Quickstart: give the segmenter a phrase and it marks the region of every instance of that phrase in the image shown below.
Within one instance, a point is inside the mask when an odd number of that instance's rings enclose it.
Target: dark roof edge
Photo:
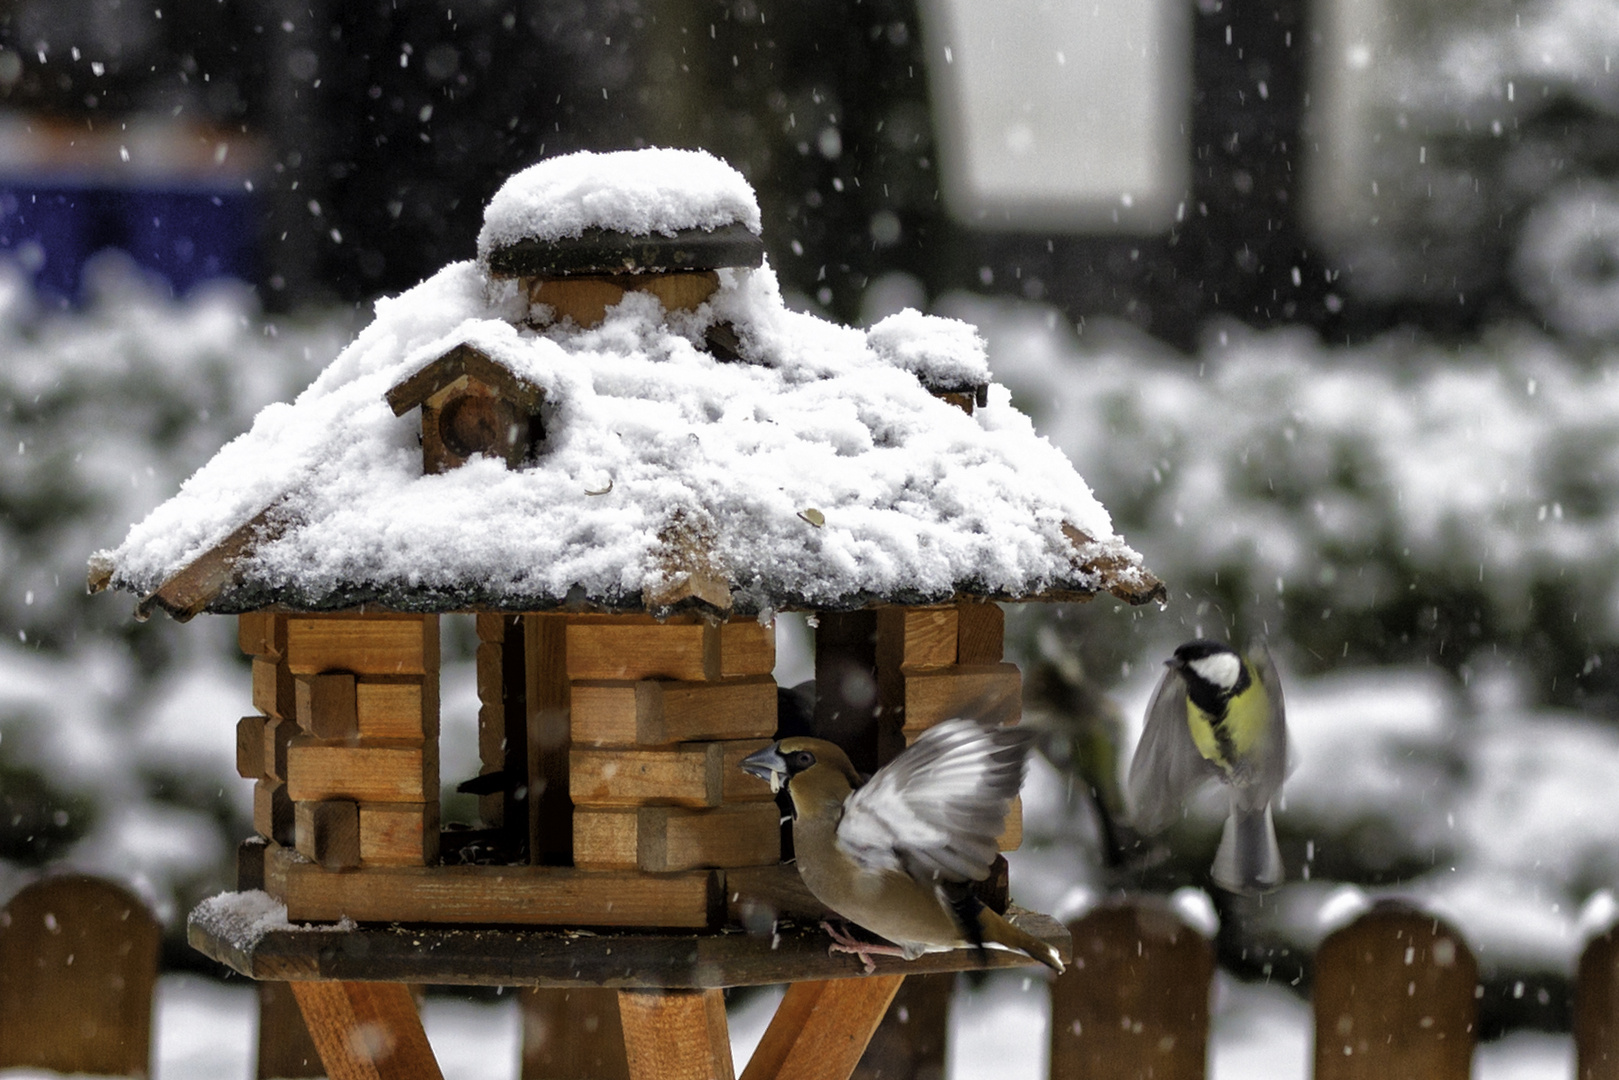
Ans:
[[[670,236],[655,234],[636,235],[615,230],[589,229],[580,236],[553,240],[523,239],[494,249],[483,262],[489,275],[498,278],[537,276],[607,275],[719,269],[723,267],[756,267],[762,265],[766,249],[761,238],[742,224],[734,223],[707,230],[699,228],[683,229]]]

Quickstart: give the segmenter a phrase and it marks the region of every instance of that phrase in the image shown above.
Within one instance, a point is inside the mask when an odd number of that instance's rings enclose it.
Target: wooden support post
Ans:
[[[325,1076],[325,1070],[289,984],[275,981],[257,982],[258,996],[258,1024],[256,1080],[292,1080]]]
[[[1467,1080],[1475,1044],[1477,965],[1461,936],[1437,918],[1395,902],[1385,902],[1325,939],[1317,952],[1314,990],[1315,1080],[1370,1080],[1393,1076],[1419,1076],[1429,1080]]]
[[[735,1080],[722,990],[626,990],[619,993],[620,1013],[631,1080]]]
[[[528,817],[530,862],[545,865],[570,865],[572,861],[572,804],[569,792],[569,730],[570,686],[568,666],[568,617],[559,615],[525,615],[523,620],[528,790]]]
[[[1589,941],[1581,955],[1574,990],[1574,1008],[1573,1031],[1576,1053],[1576,1080],[1619,1080],[1619,933],[1611,929]]]
[[[869,774],[878,768],[878,718],[880,707],[876,649],[877,615],[873,610],[821,613],[815,639],[815,665],[816,697],[814,719],[814,734],[842,746],[856,769]]]
[[[947,1040],[950,1006],[956,980],[954,972],[908,976],[899,989],[852,1075],[850,1080],[942,1080],[946,1074]]]
[[[1206,1071],[1210,986],[1215,964],[1212,944],[1190,928],[1161,900],[1147,897],[1099,908],[1069,926],[1074,940],[1073,960],[1065,974],[1052,980],[1050,1080],[1087,1080],[1098,1077],[1154,1077],[1163,1080],[1201,1080]]]
[[[305,981],[290,984],[330,1080],[442,1080],[442,1076],[423,1029],[415,1002],[407,985],[400,983],[368,983]]]
[[[525,989],[520,992],[522,1023],[521,1080],[626,1080],[630,1077],[617,991],[605,988],[584,986],[567,989]]]
[[[876,975],[856,978],[792,983],[740,1080],[841,1080],[851,1075],[905,977]]]

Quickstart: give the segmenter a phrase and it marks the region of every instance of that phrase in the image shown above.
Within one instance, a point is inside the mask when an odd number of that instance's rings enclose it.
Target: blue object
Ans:
[[[128,253],[139,266],[163,276],[176,294],[184,294],[198,284],[221,276],[253,281],[257,273],[258,211],[256,196],[242,189],[206,188],[146,189],[0,179],[0,251],[10,252],[33,277],[37,293],[76,303],[83,295],[85,262],[102,250],[115,247]]]

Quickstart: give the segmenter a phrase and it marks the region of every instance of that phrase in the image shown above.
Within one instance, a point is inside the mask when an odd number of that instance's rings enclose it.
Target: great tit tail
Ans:
[[[1060,974],[1064,972],[1064,967],[1056,951],[1052,946],[1022,930],[988,907],[983,907],[977,914],[977,930],[982,941],[992,942],[1023,952]]]
[[[1228,891],[1250,895],[1271,892],[1280,886],[1284,878],[1284,869],[1275,833],[1271,809],[1268,803],[1261,809],[1244,809],[1234,804],[1225,823],[1221,841],[1211,871],[1215,884]]]

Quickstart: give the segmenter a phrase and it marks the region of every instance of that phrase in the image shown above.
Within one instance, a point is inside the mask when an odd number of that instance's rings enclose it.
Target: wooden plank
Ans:
[[[361,866],[392,865],[433,865],[438,861],[440,833],[439,802],[433,800],[423,803],[360,803],[358,809],[359,849]]]
[[[633,869],[654,872],[778,864],[780,857],[780,813],[773,802],[755,802],[698,810],[663,807],[616,809],[577,808],[574,813],[574,864],[580,868]]]
[[[600,746],[654,746],[693,741],[772,737],[776,727],[776,685],[770,675],[756,675],[714,682],[686,682],[661,680],[621,681],[575,681],[572,687],[571,739],[576,744]]]
[[[294,719],[296,714],[295,691],[292,673],[285,662],[256,656],[252,662],[252,705],[267,715],[280,719]]]
[[[435,675],[395,677],[358,677],[355,684],[355,721],[359,737],[367,739],[435,739],[438,735],[438,680]]]
[[[1619,934],[1611,929],[1589,940],[1580,957],[1573,994],[1573,1033],[1576,1056],[1575,1077],[1579,1080],[1619,1080]]]
[[[258,1008],[256,1080],[299,1080],[327,1075],[289,984],[277,981],[258,982]]]
[[[995,602],[963,602],[958,607],[958,646],[956,663],[965,665],[996,664],[1003,659],[1004,637],[1004,610]]]
[[[284,782],[268,779],[261,779],[255,782],[253,812],[254,829],[262,836],[279,844],[291,846],[295,843],[295,807]]]
[[[954,972],[906,976],[849,1080],[881,1080],[900,1077],[923,1077],[943,1079],[947,1073],[947,1042],[950,1008],[956,981]]]
[[[359,737],[355,675],[344,673],[329,672],[320,674],[294,676],[295,709],[298,726],[307,734],[322,739],[346,739]]]
[[[264,765],[266,778],[285,781],[287,777],[288,754],[292,740],[300,734],[299,725],[291,720],[279,720],[269,719],[262,727]]]
[[[555,867],[491,866],[384,866],[332,873],[305,861],[293,861],[283,849],[267,855],[268,886],[283,872],[282,898],[293,921],[334,921],[345,916],[363,922],[479,923],[517,925],[604,926],[706,929],[715,924],[723,909],[723,888],[717,871],[700,871],[654,876],[631,872],[589,871]]]
[[[875,611],[821,612],[815,636],[815,671],[816,691],[814,726],[816,734],[841,746],[848,754],[855,768],[868,774],[875,771],[879,763],[878,715],[885,710],[880,699],[876,655],[877,617]]]
[[[762,625],[756,619],[740,618],[721,624],[720,629],[720,676],[724,678],[771,675],[776,663],[776,642],[774,625]]]
[[[236,768],[239,776],[248,779],[258,779],[267,776],[265,757],[265,737],[266,717],[255,715],[240,718],[236,728]]]
[[[930,669],[954,665],[957,661],[957,634],[958,614],[955,606],[935,607],[917,607],[894,605],[877,609],[876,640],[877,662],[880,669]]]
[[[293,616],[287,618],[287,662],[294,675],[339,671],[360,675],[420,675],[437,673],[439,661],[438,621],[436,615],[373,615]]]
[[[500,792],[479,798],[482,821],[503,829],[503,844],[515,860],[527,859],[530,848],[529,805],[530,800],[528,678],[526,671],[525,623],[521,616],[504,617],[499,712],[489,718],[490,738],[485,745],[480,727],[480,749],[482,766],[492,771],[499,770],[518,782],[505,785]],[[500,741],[496,742],[497,724]]]
[[[421,802],[438,797],[437,743],[383,742],[361,744],[329,743],[300,735],[288,750],[288,793],[293,800],[301,802],[343,798],[382,803]]]
[[[358,866],[361,859],[359,805],[350,800],[326,800],[315,802],[296,802],[296,850],[306,858],[326,869],[344,869]]]
[[[629,1075],[617,990],[584,986],[565,989],[524,989],[518,993],[522,1021],[521,1080],[627,1080]]]
[[[423,1028],[415,1002],[408,986],[389,983],[298,982],[291,987],[326,1070],[332,1080],[443,1080]]]
[[[906,673],[904,680],[903,730],[909,738],[943,720],[968,715],[993,723],[1015,723],[1021,716],[1021,674],[1014,663],[959,665],[928,672]]]
[[[572,843],[569,716],[571,705],[571,691],[566,661],[570,617],[559,615],[526,615],[523,620],[523,664],[526,753],[528,782],[527,804],[528,844],[531,863],[560,866],[572,864]]]
[[[636,806],[650,803],[695,807],[719,806],[723,799],[724,743],[709,742],[654,749],[573,747],[569,762],[569,792],[574,805],[603,806]]]
[[[136,608],[136,618],[145,619],[155,607],[161,607],[182,622],[194,617],[234,581],[236,563],[259,545],[277,539],[291,523],[291,514],[272,512],[282,508],[280,501],[265,509],[224,537],[211,548],[164,581],[156,591],[141,600]]]
[[[1441,920],[1396,902],[1385,902],[1323,940],[1316,957],[1313,1002],[1315,1035],[1314,1080],[1369,1080],[1394,1076],[1419,1076],[1429,1080],[1464,1080],[1469,1076],[1476,1035],[1477,964],[1460,935]]]
[[[901,975],[873,975],[867,977],[793,983],[743,1073],[742,1080],[843,1080],[850,1076],[905,977]]]
[[[723,995],[721,990],[623,990],[619,995],[621,1018],[630,1077],[634,1080],[735,1080]]]
[[[156,978],[161,931],[155,919],[134,895],[108,881],[71,874],[35,882],[14,895],[0,916],[0,1068],[18,1067],[62,1073],[144,1077],[151,1074],[152,987]]]
[[[569,620],[566,633],[566,669],[569,680],[620,680],[669,679],[695,681],[720,678],[720,630],[705,622],[670,622],[665,624],[629,622],[584,622]]]
[[[1070,926],[1074,943],[1073,960],[1066,973],[1051,982],[1050,1080],[1084,1080],[1099,1076],[1150,1076],[1167,1080],[1200,1080],[1205,1075],[1214,951],[1211,943],[1186,925],[1163,900],[1145,897],[1097,908]]]
[[[255,979],[363,979],[436,984],[571,987],[586,986],[718,988],[859,976],[862,964],[851,956],[829,953],[827,935],[815,923],[764,925],[754,933],[692,934],[688,928],[661,932],[643,928],[584,936],[573,932],[565,910],[555,916],[556,925],[402,925],[266,929],[241,918],[233,897],[207,899],[190,914],[187,941],[201,952]],[[914,961],[875,956],[878,973],[902,975],[984,969],[1040,968],[1021,952],[961,950],[925,954]],[[604,897],[633,875],[532,867],[445,868],[476,872],[467,890],[482,893],[487,878],[578,876],[614,882],[601,890]],[[1008,914],[1015,924],[1054,947],[1066,961],[1071,953],[1069,931],[1049,917],[1013,908]],[[326,877],[375,880],[371,871],[360,870]],[[530,892],[522,901],[545,900],[541,892]],[[268,864],[270,881],[278,879],[276,867]],[[286,856],[272,853],[271,862],[286,862]]]
[[[641,810],[634,808],[611,809],[576,807],[573,813],[573,843],[574,865],[580,869],[631,870],[639,868]]]
[[[286,629],[284,617],[261,611],[244,613],[238,616],[238,645],[243,653],[250,656],[278,659],[284,656],[286,647]]]

